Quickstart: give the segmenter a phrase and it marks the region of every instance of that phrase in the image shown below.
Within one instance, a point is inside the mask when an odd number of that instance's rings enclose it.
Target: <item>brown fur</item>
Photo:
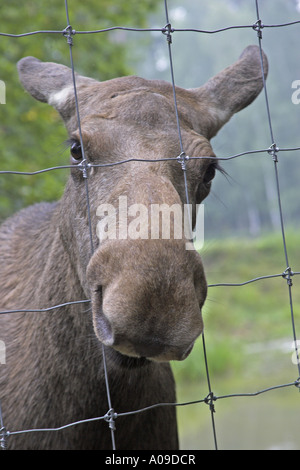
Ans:
[[[54,204],[41,203],[23,210],[5,222],[0,229],[1,294],[0,309],[44,308],[75,300],[92,299],[91,304],[71,305],[44,313],[14,313],[0,316],[0,338],[6,345],[6,365],[0,365],[0,395],[5,426],[10,431],[59,426],[82,419],[102,416],[108,411],[101,345],[105,345],[112,403],[117,413],[139,409],[155,403],[176,401],[174,381],[168,361],[185,358],[203,328],[201,309],[206,297],[206,280],[198,252],[186,250],[186,240],[176,238],[147,240],[106,240],[100,246],[96,233],[97,220],[96,211],[101,202],[116,205],[120,196],[127,196],[128,204],[139,203],[150,209],[151,204],[182,204],[186,201],[182,171],[178,162],[154,162],[158,159],[177,156],[180,152],[171,85],[161,81],[149,81],[134,77],[125,77],[102,83],[80,76],[76,76],[83,138],[87,158],[90,163],[106,163],[131,158],[148,158],[154,163],[129,163],[108,168],[91,168],[88,173],[94,251],[91,255],[84,179],[80,170],[73,168],[62,199]],[[190,201],[193,205],[193,222],[195,222],[195,206],[208,195],[214,155],[209,141],[232,115],[252,102],[262,88],[259,54],[256,46],[249,46],[236,63],[219,74],[199,89],[187,90],[177,88],[178,107],[184,147],[189,156],[209,156],[213,158],[189,161],[187,172]],[[20,60],[19,71],[22,84],[35,98],[53,105],[61,115],[72,139],[79,139],[70,69],[64,66],[42,62],[30,57]],[[175,407],[161,407],[140,414],[116,418],[116,445],[118,449],[177,449],[178,443]],[[55,432],[21,434],[8,438],[8,447],[22,449],[111,449],[110,430],[104,420]]]

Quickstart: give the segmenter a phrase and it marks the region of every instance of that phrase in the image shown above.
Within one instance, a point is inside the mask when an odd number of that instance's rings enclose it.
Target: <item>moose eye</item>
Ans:
[[[215,177],[216,171],[216,164],[214,163],[210,165],[206,171],[206,172],[203,178],[203,182],[206,184],[210,183],[213,179]]]
[[[198,185],[196,192],[196,200],[198,204],[202,202],[208,194],[210,189],[211,183],[215,176],[217,170],[225,173],[223,169],[219,166],[218,161],[215,161],[209,165],[203,177],[202,176],[202,180]]]
[[[72,143],[70,151],[71,153],[72,158],[76,161],[82,160],[82,152],[80,143],[76,141]]]

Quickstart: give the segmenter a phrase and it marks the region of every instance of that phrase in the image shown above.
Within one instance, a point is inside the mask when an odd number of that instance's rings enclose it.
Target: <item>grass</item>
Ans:
[[[299,375],[297,366],[292,363],[292,326],[287,281],[281,277],[262,280],[240,287],[210,287],[203,314],[205,329],[205,339],[212,392],[217,396],[230,394],[255,392],[276,385],[294,382]],[[299,393],[294,386],[261,394],[254,398],[233,398],[216,401],[216,418],[218,445],[224,449],[300,448],[298,428]],[[208,241],[201,253],[206,272],[208,284],[227,282],[239,283],[261,276],[284,273],[286,266],[281,233],[251,240],[238,239]],[[208,393],[208,389],[201,337],[186,361],[172,363],[177,386],[177,401],[181,403],[204,399]],[[177,407],[180,440],[182,449],[214,449],[209,407],[202,403],[194,405]],[[299,237],[296,232],[289,231],[286,236],[290,266],[294,272],[300,271],[300,258]],[[292,295],[296,332],[300,341],[300,275],[293,277]]]
[[[242,370],[245,361],[249,344],[261,344],[288,339],[292,340],[291,314],[287,281],[281,277],[262,280],[239,287],[209,287],[208,292],[208,297],[204,308],[203,315],[205,326],[205,337],[211,371],[218,374],[233,374]],[[252,240],[236,239],[208,241],[201,253],[206,272],[208,284],[223,283],[241,283],[260,276],[284,273],[286,266],[281,234],[275,234]],[[174,363],[173,367],[178,379],[190,380],[199,375],[199,357],[202,353],[202,342],[198,340],[195,349],[189,358],[182,363]],[[299,237],[296,232],[290,231],[286,236],[289,260],[293,271],[300,271],[300,256]],[[300,324],[300,276],[294,275],[292,291],[293,298],[294,316],[299,330]]]

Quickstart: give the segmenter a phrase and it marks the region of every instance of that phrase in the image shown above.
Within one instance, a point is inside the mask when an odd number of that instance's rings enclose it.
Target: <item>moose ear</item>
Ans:
[[[53,106],[62,116],[66,122],[74,112],[75,101],[74,96],[74,89],[71,69],[63,65],[49,62],[43,62],[33,57],[25,57],[18,62],[18,69],[20,80],[25,89],[36,99],[42,102],[45,102]],[[75,74],[76,80],[76,85],[79,89],[83,86],[98,82],[92,79]]]
[[[261,59],[260,51],[258,46],[248,46],[243,52],[238,61],[221,72],[212,78],[203,86],[197,89],[190,90],[195,94],[198,102],[205,104],[209,120],[207,126],[209,138],[212,138],[227,121],[236,113],[252,103],[262,90],[263,86]],[[264,77],[266,78],[268,73],[268,63],[266,55],[262,52]]]

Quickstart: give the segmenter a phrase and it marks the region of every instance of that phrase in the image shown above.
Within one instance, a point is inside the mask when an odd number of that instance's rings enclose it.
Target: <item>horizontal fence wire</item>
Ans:
[[[136,162],[147,163],[156,163],[170,161],[180,161],[182,156],[178,156],[174,157],[159,158],[154,160],[145,158],[130,158],[114,162],[94,164],[92,163],[86,163],[86,169],[97,168],[103,168],[116,166],[128,163]],[[34,171],[29,172],[25,171],[11,170],[0,170],[0,175],[10,174],[14,175],[33,176],[39,174],[56,170],[67,169],[77,169],[82,171],[85,167],[81,162],[75,165],[64,165],[46,168]],[[270,154],[273,150],[270,146],[268,149],[264,149],[247,151],[225,157],[219,157],[219,156],[214,159],[217,161],[226,161],[235,159],[241,157],[248,156],[253,154],[266,153]],[[207,159],[211,160],[211,156],[191,156],[186,155],[186,161],[193,160],[203,160]],[[295,151],[299,151],[300,147],[288,148],[280,148],[276,147],[276,153],[282,152]]]
[[[172,56],[172,35],[176,33],[191,32],[206,34],[222,33],[235,29],[251,29],[256,32],[261,55],[261,63],[267,116],[269,127],[271,144],[268,148],[257,150],[251,150],[224,157],[218,157],[218,160],[230,160],[255,154],[268,153],[273,159],[283,245],[286,263],[286,269],[281,273],[261,276],[242,282],[209,284],[208,288],[223,287],[241,287],[251,283],[273,278],[282,278],[286,280],[289,293],[290,312],[298,371],[298,378],[288,383],[273,386],[251,393],[233,393],[225,395],[215,395],[212,388],[208,365],[204,334],[202,338],[208,388],[208,395],[200,400],[178,403],[155,403],[147,407],[128,412],[119,413],[113,409],[113,405],[111,401],[108,374],[105,357],[105,351],[103,347],[105,381],[109,410],[104,416],[84,419],[53,428],[10,430],[5,426],[4,417],[4,411],[1,407],[1,395],[0,399],[0,447],[4,450],[7,446],[7,439],[19,434],[35,432],[57,432],[70,427],[90,422],[104,420],[108,423],[111,432],[112,448],[116,450],[115,439],[115,420],[120,417],[144,412],[154,408],[170,406],[177,407],[203,403],[209,406],[211,414],[213,436],[215,449],[218,449],[216,426],[214,421],[215,403],[219,400],[242,397],[254,397],[275,390],[291,387],[296,387],[300,392],[300,364],[293,307],[292,288],[292,276],[300,275],[300,271],[292,271],[289,262],[281,202],[281,197],[277,164],[279,152],[294,152],[299,151],[300,147],[286,148],[279,148],[276,144],[274,137],[266,83],[264,79],[263,68],[262,49],[263,29],[289,27],[300,25],[300,21],[277,24],[264,24],[260,17],[258,0],[254,0],[257,21],[251,24],[227,26],[216,30],[186,29],[173,28],[169,20],[167,0],[164,1],[166,24],[163,28],[134,28],[119,26],[96,30],[80,31],[73,29],[70,23],[67,0],[65,0],[65,7],[67,26],[64,30],[39,30],[17,34],[0,32],[0,37],[19,38],[30,36],[55,34],[62,35],[66,38],[70,53],[70,63],[72,71],[76,109],[81,145],[83,152],[83,160],[75,167],[82,172],[86,182],[86,200],[88,209],[91,253],[94,251],[92,235],[89,199],[88,174],[91,167],[110,167],[132,162],[141,163],[172,161],[179,162],[183,171],[187,203],[188,199],[186,169],[189,159],[211,159],[211,156],[191,157],[185,154],[181,136],[180,122],[177,109],[176,90]],[[121,30],[133,32],[160,32],[166,36],[169,56],[171,78],[181,154],[170,158],[163,158],[155,160],[144,158],[127,158],[114,163],[93,164],[89,163],[84,154],[84,146],[82,140],[80,124],[80,112],[77,98],[75,72],[72,53],[74,35],[105,33],[116,30]],[[89,308],[90,299],[81,299],[39,309],[30,309],[26,308],[0,311],[1,315],[7,314],[36,312],[45,313],[70,305],[79,304],[85,304]],[[31,176],[57,170],[74,169],[74,165],[63,165],[30,172],[12,170],[0,171],[0,175],[18,175]]]
[[[169,30],[167,27],[159,28],[138,28],[118,26],[111,27],[102,29],[94,30],[83,31],[72,29],[71,30],[72,35],[89,34],[95,34],[108,32],[120,30],[122,31],[137,32],[160,32],[164,34]],[[178,32],[193,32],[207,34],[214,34],[236,29],[252,29],[257,30],[257,23],[252,24],[244,25],[234,25],[214,30],[207,30],[188,28],[170,28],[171,33]],[[19,34],[7,33],[0,32],[0,36],[16,38],[22,38],[28,36],[43,34],[66,35],[68,31],[69,25],[66,29],[60,30],[41,30],[23,33]],[[300,24],[300,20],[296,21],[278,24],[272,24],[270,25],[261,23],[260,29],[267,28],[277,28],[290,26]]]

